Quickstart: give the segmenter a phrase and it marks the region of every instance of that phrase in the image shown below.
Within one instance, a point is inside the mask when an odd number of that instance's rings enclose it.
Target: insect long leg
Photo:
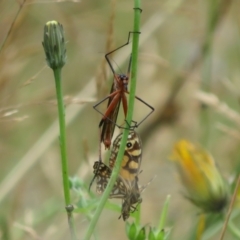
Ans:
[[[130,73],[132,60],[132,55],[131,53],[130,57],[128,69],[127,75],[128,79],[130,77]]]
[[[127,125],[130,127],[127,129],[132,129],[133,130],[138,127],[139,127],[139,125],[143,122],[153,113],[155,109],[150,105],[146,102],[137,96],[134,97],[152,110],[139,122],[133,121],[131,121],[135,124],[132,126],[127,122]],[[122,97],[122,101],[124,110],[125,113],[125,108],[128,106],[124,106],[128,103],[126,101],[125,103],[125,98],[127,97],[123,98]],[[115,124],[118,128],[122,129],[126,129],[125,127],[120,126],[116,124]],[[129,95],[129,92],[125,92],[128,93]]]
[[[139,123],[138,121],[137,127],[143,122],[153,113],[155,109],[150,105],[146,102],[140,98],[136,96],[134,97],[137,99],[151,109],[151,110]]]
[[[128,107],[127,100],[125,93],[126,91],[127,93],[128,88],[127,84],[125,87],[124,85],[124,91],[122,93],[122,104],[124,112],[124,115],[126,119]],[[132,59],[132,55],[131,53],[128,67],[127,75],[127,79],[129,79],[130,75],[131,65]]]
[[[135,124],[133,125],[131,125],[125,118],[125,121],[128,127],[126,128],[130,130],[133,130],[134,131],[136,127],[137,129],[138,125],[136,121],[132,120],[131,123]],[[126,129],[125,127],[121,126],[118,128],[122,129]]]
[[[126,43],[115,49],[111,51],[105,55],[106,61],[108,62],[109,66],[111,69],[114,75],[116,74],[114,69],[108,56],[114,52],[120,49],[129,44],[130,40],[131,33],[133,34],[136,33],[140,34],[141,32],[129,32],[128,37],[128,39]]]
[[[100,127],[103,125],[104,121],[108,120],[110,122],[116,126],[121,129],[126,129],[123,127],[118,125],[115,120],[113,121],[106,113],[104,114],[99,110],[97,108],[101,103],[110,98],[110,96],[107,96],[107,97],[100,101],[100,102],[93,106],[94,109],[103,116],[99,124],[99,128]],[[152,110],[139,122],[133,121],[132,122],[134,123],[134,127],[131,126],[129,129],[133,129],[136,128],[143,122],[153,113],[155,109],[149,104],[137,96],[134,97]],[[122,101],[124,110],[126,107],[127,109],[127,102],[123,99],[125,99],[123,96]],[[130,94],[127,92],[126,92],[126,93]],[[123,111],[126,112],[126,110]]]
[[[124,112],[124,115],[126,119],[128,107],[126,95],[124,93],[122,96],[122,104]]]

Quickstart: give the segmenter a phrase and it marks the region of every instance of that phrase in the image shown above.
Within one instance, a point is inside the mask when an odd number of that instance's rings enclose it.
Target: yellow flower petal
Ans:
[[[227,189],[223,179],[222,178],[216,167],[213,159],[210,154],[200,147],[194,145],[186,140],[181,140],[175,144],[171,158],[177,165],[180,175],[182,181],[184,185],[187,190],[188,194],[187,198],[200,207],[211,210],[215,205],[218,210],[218,204],[220,209],[227,201]]]

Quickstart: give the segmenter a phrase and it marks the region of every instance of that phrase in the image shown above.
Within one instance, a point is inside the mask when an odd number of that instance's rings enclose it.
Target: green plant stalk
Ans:
[[[63,183],[64,190],[65,204],[68,205],[70,204],[70,193],[69,189],[68,170],[67,157],[66,144],[66,140],[65,121],[65,111],[63,99],[62,88],[61,73],[61,69],[56,69],[55,68],[54,73],[56,88],[57,97],[58,109],[59,119],[60,135],[59,139],[61,154],[62,171]]]
[[[170,200],[171,196],[169,195],[168,194],[164,204],[162,212],[160,218],[158,228],[160,230],[164,229],[164,228],[166,221],[168,210]]]
[[[61,155],[62,171],[63,185],[64,191],[65,205],[68,206],[71,204],[70,192],[69,188],[68,169],[67,157],[66,144],[66,136],[65,115],[65,110],[62,91],[61,71],[61,67],[53,70],[54,74],[56,88],[57,100],[58,108],[59,122],[60,134],[59,139]],[[73,219],[72,212],[67,210],[68,220],[72,238],[74,240],[76,239],[75,228]]]
[[[164,204],[162,212],[160,218],[158,226],[159,232],[160,230],[159,236],[159,240],[161,240],[165,239],[165,234],[164,227],[166,223],[166,220],[169,206],[170,198],[171,196],[169,195],[168,194]]]
[[[117,178],[120,170],[121,164],[123,157],[127,140],[129,129],[127,129],[128,126],[126,125],[126,129],[124,129],[121,143],[118,154],[113,171],[112,172],[111,177],[105,190],[97,208],[84,238],[84,240],[89,240],[93,232],[101,213],[108,198]],[[137,65],[138,54],[139,38],[139,34],[133,34],[132,55],[132,60],[131,81],[129,99],[128,109],[126,121],[131,124],[133,113],[136,87]],[[140,10],[136,9],[135,9],[134,16],[134,32],[139,32],[140,30]],[[135,0],[134,4],[134,8],[141,8],[140,7],[140,0]]]

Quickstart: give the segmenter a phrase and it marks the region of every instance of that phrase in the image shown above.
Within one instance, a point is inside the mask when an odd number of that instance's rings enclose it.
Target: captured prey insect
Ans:
[[[123,182],[125,182],[125,185],[129,185],[129,183],[133,182],[138,175],[141,163],[142,151],[142,147],[141,140],[138,134],[134,131],[130,131],[128,137],[121,165],[121,170],[120,168],[119,176],[121,176]],[[116,137],[114,141],[109,160],[109,167],[104,164],[100,164],[99,161],[95,162],[93,167],[94,169],[94,173],[98,179],[99,177],[98,171],[100,171],[103,184],[97,179],[97,192],[101,194],[104,190],[108,181],[104,180],[109,179],[116,160],[122,138],[122,133]],[[122,194],[125,194],[124,190]]]
[[[135,131],[130,131],[126,145],[124,154],[119,175],[114,185],[111,193],[109,198],[117,198],[122,199],[122,208],[121,215],[125,221],[129,217],[130,213],[136,210],[136,207],[134,207],[134,204],[138,204],[142,201],[141,197],[141,193],[146,187],[139,188],[138,183],[138,176],[141,163],[142,152],[142,148],[141,141],[138,135]],[[114,141],[113,146],[110,157],[109,163],[109,167],[100,161],[95,162],[93,167],[94,171],[97,181],[97,193],[102,193],[105,189],[107,185],[113,169],[119,149],[121,140],[122,138],[122,134],[119,134]]]
[[[132,57],[130,57],[127,74],[117,74],[114,69],[109,58],[109,55],[129,44],[130,40],[131,33],[133,34],[135,33],[140,34],[140,32],[129,32],[128,39],[126,43],[110,52],[105,55],[106,60],[113,74],[114,78],[110,93],[109,95],[92,107],[103,116],[99,124],[99,128],[103,127],[102,128],[100,139],[100,141],[104,143],[105,148],[109,149],[111,145],[111,142],[115,127],[123,128],[117,124],[117,118],[121,101],[123,108],[125,118],[126,118],[128,107],[126,93],[129,94],[128,89],[128,84],[130,75],[131,63]],[[137,123],[132,127],[130,129],[137,127],[154,111],[154,108],[140,98],[136,96],[134,97],[137,99],[151,109],[151,110],[137,125]],[[105,113],[103,113],[97,109],[100,104],[107,100],[108,98],[108,104]]]
[[[122,216],[124,221],[129,218],[131,212],[132,214],[137,208],[138,204],[140,204],[142,201],[141,194],[148,186],[153,180],[156,177],[154,176],[148,183],[144,185],[139,187],[138,182],[138,177],[136,177],[135,182],[136,186],[132,188],[132,191],[128,192],[129,193],[125,195],[123,199],[122,208],[121,214],[119,218]],[[137,205],[134,206],[134,204],[137,204]]]
[[[142,201],[141,197],[141,193],[145,188],[146,187],[140,188],[139,189],[138,182],[138,177],[135,177],[133,181],[129,182],[124,179],[119,175],[113,187],[112,191],[109,196],[109,198],[115,198],[122,199],[122,207],[121,214],[119,218],[123,217],[124,221],[128,219],[131,213],[135,211],[137,206],[133,206],[136,204],[140,204]],[[96,174],[97,184],[96,190],[98,194],[99,194],[103,193],[106,187],[111,176],[112,170],[106,165],[102,162],[98,161],[96,161],[93,166],[94,170],[94,174]]]
[[[130,131],[128,136],[127,141],[125,148],[124,155],[122,160],[121,167],[119,175],[125,180],[123,181],[131,182],[135,180],[135,177],[137,177],[139,172],[142,158],[142,145],[140,137],[135,131]],[[112,170],[113,169],[119,150],[122,138],[122,134],[119,134],[114,141],[112,149],[109,160],[109,166]]]

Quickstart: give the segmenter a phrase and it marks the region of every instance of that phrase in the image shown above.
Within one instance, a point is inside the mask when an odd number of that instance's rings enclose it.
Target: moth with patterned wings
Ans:
[[[121,215],[124,221],[130,216],[130,213],[136,210],[135,204],[141,203],[141,193],[145,188],[146,186],[139,188],[138,183],[138,176],[140,168],[142,156],[142,147],[141,140],[138,134],[134,131],[130,131],[128,137],[123,158],[119,175],[114,185],[111,193],[109,198],[117,198],[122,199],[122,206]],[[93,166],[97,181],[97,193],[101,194],[105,189],[109,180],[113,168],[115,164],[116,159],[119,149],[122,137],[122,134],[119,134],[114,141],[109,161],[109,168],[107,165],[100,161],[95,162]]]

